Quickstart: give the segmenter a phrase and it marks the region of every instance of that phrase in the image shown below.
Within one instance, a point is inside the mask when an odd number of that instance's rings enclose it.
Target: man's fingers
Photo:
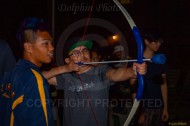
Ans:
[[[137,69],[137,71],[140,72],[138,73],[143,75],[146,74],[147,70],[147,66],[145,62],[144,62],[141,64],[135,63],[135,65]]]

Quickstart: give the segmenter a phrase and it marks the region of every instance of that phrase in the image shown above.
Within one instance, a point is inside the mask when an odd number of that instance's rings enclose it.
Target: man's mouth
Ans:
[[[48,57],[49,56],[52,58],[54,55],[53,51],[52,53],[48,53]]]

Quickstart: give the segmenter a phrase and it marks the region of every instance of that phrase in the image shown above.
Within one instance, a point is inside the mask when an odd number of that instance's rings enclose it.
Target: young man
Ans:
[[[5,74],[5,75],[1,81],[0,102],[0,125],[5,126],[53,126],[53,121],[52,117],[51,105],[49,97],[49,85],[46,79],[44,78],[39,69],[43,63],[50,63],[52,59],[53,55],[52,37],[48,31],[47,27],[41,19],[31,18],[26,18],[22,23],[19,30],[18,37],[20,41],[20,47],[23,54],[23,58],[18,61],[14,69],[10,72]]]
[[[110,122],[109,126],[111,126],[115,124],[113,123],[117,123],[118,120],[114,119],[115,118],[119,116],[117,116],[118,114],[122,117],[128,116],[132,105],[128,105],[131,104],[133,99],[134,98],[131,98],[136,96],[136,90],[133,90],[133,85],[130,85],[129,80],[125,80],[123,81],[115,82],[115,84],[111,86],[109,91],[110,97],[109,95],[110,103],[112,103],[111,101],[117,101],[118,104],[114,105],[115,104],[114,102],[113,105],[110,105],[109,112],[109,122]],[[115,45],[114,48],[112,55],[112,59],[118,61],[118,60],[122,60],[126,59],[130,60],[130,57],[125,57],[125,51],[123,46],[121,45]],[[108,64],[112,67],[116,69],[119,68],[132,66],[132,63],[128,63],[126,62],[124,63],[118,63]],[[120,126],[121,125],[123,125],[125,120],[119,120]]]
[[[139,122],[140,126],[161,126],[165,125],[163,121],[167,121],[168,119],[168,105],[167,86],[166,79],[167,65],[165,64],[156,64],[152,62],[147,62],[147,73],[144,77],[145,86],[144,89],[142,111],[140,115]],[[159,49],[163,41],[163,40],[160,33],[156,30],[154,29],[150,29],[152,30],[147,30],[144,34],[144,39],[145,47],[144,54],[144,58],[151,59],[154,55]]]
[[[52,84],[57,84],[57,89],[64,89],[64,114],[63,125],[66,126],[107,126],[107,117],[108,105],[109,87],[112,82],[125,80],[131,78],[136,77],[136,67],[141,75],[146,73],[146,63],[140,64],[134,64],[132,68],[123,68],[113,69],[105,65],[100,65],[96,66],[92,65],[78,65],[77,62],[92,62],[90,52],[93,43],[90,41],[81,40],[77,39],[74,39],[66,43],[64,51],[66,65],[60,67],[54,68],[47,72],[43,72],[46,78],[50,78],[49,81]],[[58,104],[61,105],[61,99],[59,99]]]

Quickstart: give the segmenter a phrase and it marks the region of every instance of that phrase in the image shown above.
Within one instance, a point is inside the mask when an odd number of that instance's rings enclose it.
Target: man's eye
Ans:
[[[88,53],[90,51],[87,49],[83,49],[82,52],[84,53]]]
[[[43,45],[48,45],[49,43],[48,42],[44,42]]]
[[[75,55],[79,54],[76,52],[71,53],[74,55]]]
[[[79,51],[73,51],[70,56],[77,56],[81,53]]]

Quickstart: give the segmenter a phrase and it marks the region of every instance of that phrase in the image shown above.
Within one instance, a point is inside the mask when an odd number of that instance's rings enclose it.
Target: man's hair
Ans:
[[[145,30],[143,35],[142,35],[144,40],[145,39],[146,39],[151,42],[155,41],[159,41],[163,42],[163,37],[159,30],[154,28],[150,29],[147,29]]]
[[[39,31],[45,31],[50,32],[48,28],[46,23],[45,23],[43,19],[39,19],[34,17],[29,17],[31,18],[25,18],[21,23],[18,30],[17,35],[18,36],[16,36],[19,41],[20,50],[23,54],[24,47],[23,47],[25,42],[30,42],[35,41],[36,37],[36,32]]]
[[[102,56],[102,50],[100,46],[96,41],[91,41],[93,42],[93,46],[91,50],[89,51],[94,52],[95,52],[99,55]]]

